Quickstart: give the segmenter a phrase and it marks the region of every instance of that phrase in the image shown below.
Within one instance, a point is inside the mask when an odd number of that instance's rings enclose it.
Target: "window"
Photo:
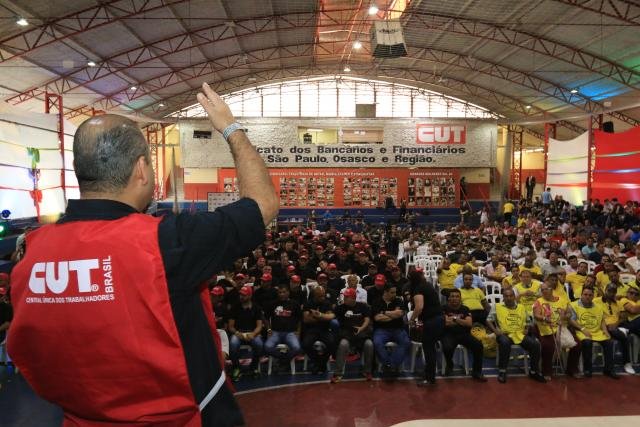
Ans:
[[[222,96],[230,106],[234,115],[238,117],[356,117],[356,104],[376,104],[376,117],[420,118],[433,117],[466,118],[498,118],[497,114],[483,108],[458,99],[423,89],[405,85],[346,76],[312,78],[260,86],[231,93]],[[172,117],[204,117],[205,113],[198,103],[168,115]]]

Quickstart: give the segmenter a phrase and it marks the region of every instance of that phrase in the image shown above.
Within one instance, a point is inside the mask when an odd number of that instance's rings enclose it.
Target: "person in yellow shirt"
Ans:
[[[610,281],[602,290],[603,295],[607,286],[612,285],[616,286],[616,299],[620,300],[625,297],[626,297],[628,289],[633,286],[628,284],[623,284],[620,280],[620,273],[615,267],[611,267],[607,274]]]
[[[463,285],[460,289],[461,299],[462,304],[468,308],[472,317],[472,322],[485,324],[488,312],[490,308],[484,293],[481,289],[472,287],[474,278],[472,273],[466,272],[463,275]]]
[[[596,282],[597,290],[600,294],[601,295],[603,294],[607,284],[610,283],[610,279],[608,274],[611,268],[615,268],[616,267],[609,266],[602,270],[597,273],[596,274]]]
[[[540,267],[534,263],[536,255],[534,251],[529,251],[525,256],[525,260],[523,264],[519,266],[520,272],[527,270],[531,272],[533,278],[539,280],[543,280],[543,275],[542,271]]]
[[[536,300],[533,306],[533,312],[538,332],[538,336],[541,346],[542,372],[548,382],[551,378],[553,363],[553,357],[556,351],[555,336],[560,326],[566,322],[568,306],[566,301],[553,295],[553,288],[556,283],[556,279],[552,280],[548,278],[540,286],[542,296]],[[569,351],[566,373],[571,376],[576,376],[578,371],[578,363],[580,355],[580,346],[578,344]]]
[[[621,320],[621,314],[623,310],[616,298],[616,294],[618,290],[615,284],[610,284],[606,287],[604,296],[594,298],[593,302],[601,307],[604,313],[604,319],[610,336],[617,341],[623,356],[624,369],[627,373],[632,375],[636,373],[631,363],[629,348],[629,343],[627,335],[619,327]]]
[[[567,284],[569,282],[573,297],[572,300],[578,299],[582,292],[583,287],[587,278],[588,266],[586,262],[580,262],[577,267],[577,271],[575,273],[571,273],[567,274],[566,278]]]
[[[503,289],[503,302],[496,305],[495,312],[492,312],[488,320],[488,326],[495,333],[498,346],[498,381],[501,383],[506,383],[507,375],[507,367],[510,356],[512,344],[519,345],[529,354],[531,370],[529,374],[530,378],[543,383],[547,381],[544,378],[538,371],[540,356],[540,343],[536,338],[528,334],[529,326],[528,317],[524,305],[516,303],[516,297],[513,289]]]
[[[640,336],[640,304],[639,297],[640,291],[633,287],[629,287],[627,291],[627,296],[623,298],[619,301],[620,306],[624,309],[628,321],[621,325],[630,331],[630,332]]]
[[[558,275],[554,273],[547,275],[550,284],[555,284],[555,287],[553,289],[553,295],[562,299],[566,302],[567,306],[570,302],[569,296],[567,295],[565,287],[563,282],[561,283],[558,279]]]
[[[522,213],[518,216],[516,227],[517,225],[517,228],[524,227],[526,226],[527,220],[526,216]]]
[[[518,264],[514,264],[511,268],[511,275],[506,276],[502,281],[502,288],[504,289],[513,287],[521,281],[520,276],[520,272]]]
[[[442,262],[439,268],[437,269],[438,283],[441,289],[441,293],[446,296],[447,296],[449,290],[454,288],[454,282],[458,274],[457,269],[452,267],[452,263],[449,259],[445,257]]]
[[[533,304],[540,295],[540,282],[531,278],[531,273],[527,270],[525,270],[520,273],[520,282],[513,287],[518,303],[524,306],[526,312],[529,317],[532,317],[533,313]]]
[[[504,222],[511,224],[511,221],[514,209],[515,209],[515,205],[509,200],[508,200],[504,203],[503,208],[503,212]]]
[[[601,345],[604,355],[604,365],[603,374],[613,379],[619,379],[614,367],[614,345],[605,322],[604,313],[601,306],[593,303],[594,295],[594,290],[588,287],[582,289],[581,299],[573,302],[569,305],[569,323],[576,331],[576,335],[580,342],[583,361],[583,369],[585,377],[589,378],[592,376],[593,342],[597,342]]]

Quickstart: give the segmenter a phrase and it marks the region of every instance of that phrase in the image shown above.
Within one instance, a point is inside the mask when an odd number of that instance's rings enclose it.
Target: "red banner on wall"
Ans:
[[[459,206],[459,175],[457,170],[447,169],[349,169],[343,168],[321,169],[300,169],[268,169],[279,197],[282,208],[369,208],[384,207],[386,199],[390,197],[397,207],[404,198],[409,208],[450,208]],[[218,187],[214,191],[237,191],[235,169],[219,169]],[[185,187],[185,198],[190,198]]]
[[[608,133],[600,131],[594,131],[594,137],[596,152],[596,158],[593,176],[591,197],[600,200],[616,198],[623,203],[628,200],[640,200],[640,127],[636,127],[628,131],[620,133]]]

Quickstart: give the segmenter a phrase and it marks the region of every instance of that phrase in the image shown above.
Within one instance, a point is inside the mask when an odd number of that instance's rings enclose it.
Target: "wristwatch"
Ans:
[[[232,133],[238,130],[240,130],[246,133],[246,129],[240,124],[241,123],[235,122],[225,128],[222,132],[223,137],[227,143],[228,141],[229,143],[229,138]]]

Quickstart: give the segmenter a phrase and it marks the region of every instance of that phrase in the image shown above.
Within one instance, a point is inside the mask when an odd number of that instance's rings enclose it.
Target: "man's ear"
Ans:
[[[140,156],[137,160],[134,167],[134,172],[133,176],[136,181],[140,181],[141,184],[145,185],[151,177],[150,177],[148,172],[146,160],[144,156]]]

